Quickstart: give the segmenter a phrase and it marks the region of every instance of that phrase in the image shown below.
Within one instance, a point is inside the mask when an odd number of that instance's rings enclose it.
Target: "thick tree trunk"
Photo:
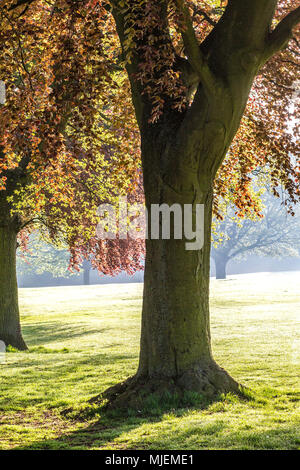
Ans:
[[[141,345],[139,367],[136,375],[124,383],[108,390],[105,395],[117,406],[141,406],[141,396],[151,393],[160,393],[167,392],[181,394],[188,390],[212,397],[222,392],[239,392],[239,385],[221,368],[214,361],[211,348],[209,309],[210,249],[211,244],[212,192],[212,181],[206,177],[199,180],[196,173],[187,167],[184,172],[176,171],[176,181],[171,177],[164,178],[164,172],[156,173],[153,164],[144,168],[144,178],[147,210],[150,215],[152,205],[166,203],[169,207],[176,203],[182,207],[182,213],[185,204],[191,204],[195,210],[195,204],[204,204],[204,244],[202,250],[186,250],[186,239],[175,240],[171,233],[171,240],[151,239],[151,222],[149,226],[149,237],[146,243],[146,255],[142,320]]]
[[[226,279],[226,269],[228,261],[229,261],[227,257],[222,255],[217,255],[214,257],[216,272],[216,279],[221,279],[219,280]]]
[[[289,23],[296,24],[292,19],[275,30],[275,38],[270,42],[270,29],[276,6],[276,0],[230,0],[221,19],[202,43],[198,43],[186,2],[176,2],[181,13],[184,27],[180,28],[187,60],[180,58],[186,66],[181,78],[185,81],[187,96],[191,98],[194,85],[197,89],[190,106],[182,112],[174,110],[173,93],[161,92],[160,98],[164,105],[163,113],[155,124],[149,124],[157,91],[153,79],[161,79],[162,64],[158,48],[166,49],[166,43],[174,50],[171,34],[165,34],[169,27],[166,2],[159,2],[161,22],[157,22],[157,30],[151,27],[139,34],[132,59],[126,66],[131,85],[132,97],[141,134],[145,194],[148,212],[152,204],[205,204],[205,239],[203,249],[196,251],[186,251],[184,240],[147,240],[140,362],[137,374],[126,382],[111,389],[104,395],[117,404],[130,406],[146,393],[165,390],[177,392],[187,390],[196,391],[210,395],[226,391],[238,392],[238,384],[214,362],[211,351],[209,327],[209,269],[212,190],[214,179],[240,124],[254,78],[269,56],[282,46],[290,33]],[[138,13],[129,6],[125,13],[118,2],[113,2],[112,10],[123,51],[127,51],[128,34],[132,31],[128,24],[134,23],[135,18],[146,19],[144,4]],[[158,68],[147,62],[145,50],[153,49],[158,58]],[[147,80],[148,66],[153,67],[154,76]],[[146,70],[142,80],[136,80],[136,76],[141,74],[141,70]],[[154,45],[153,34],[161,38]],[[299,17],[296,9],[295,20]]]
[[[27,347],[22,336],[20,323],[18,301],[18,291],[16,271],[16,259],[17,237],[17,231],[13,223],[7,222],[7,224],[0,226],[0,340],[4,341],[6,346],[10,345],[20,350],[26,350]]]
[[[144,303],[143,307],[141,349],[139,372],[140,376],[152,376],[179,377],[199,362],[208,362],[211,358],[208,299],[209,281],[209,228],[206,223],[204,249],[200,251],[187,251],[185,246],[186,240],[148,240],[145,270],[144,291]],[[211,199],[208,195],[206,203],[206,222],[209,218]]]

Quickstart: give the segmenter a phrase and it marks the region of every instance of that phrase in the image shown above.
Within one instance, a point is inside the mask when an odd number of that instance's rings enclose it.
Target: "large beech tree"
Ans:
[[[186,251],[185,240],[147,240],[140,359],[138,371],[134,377],[107,392],[107,396],[119,403],[135,404],[140,393],[190,390],[210,395],[220,392],[238,391],[238,383],[214,361],[211,348],[209,317],[209,274],[213,196],[213,185],[218,171],[239,128],[253,82],[259,71],[270,58],[287,45],[300,18],[300,6],[290,12],[275,26],[275,12],[279,2],[272,0],[229,0],[220,19],[203,39],[198,33],[201,16],[193,16],[194,7],[203,7],[206,2],[172,1],[117,0],[110,2],[130,81],[136,116],[140,131],[146,204],[149,210],[152,204],[205,204],[205,226],[204,247],[199,251]]]

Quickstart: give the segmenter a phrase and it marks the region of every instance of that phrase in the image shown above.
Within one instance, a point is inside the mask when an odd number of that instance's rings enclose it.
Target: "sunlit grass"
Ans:
[[[138,356],[142,284],[107,285],[84,287],[63,287],[20,290],[23,331],[30,350],[26,353],[9,352],[6,356],[6,364],[0,364],[0,448],[7,448],[164,449],[295,449],[300,447],[299,426],[299,358],[300,278],[299,273],[260,274],[234,276],[225,281],[212,281],[211,320],[214,355],[219,364],[226,368],[238,381],[251,388],[250,400],[240,400],[233,396],[221,397],[219,401],[197,408],[163,411],[158,408],[150,415],[112,415],[87,405],[87,401],[111,385],[131,375],[136,369]]]

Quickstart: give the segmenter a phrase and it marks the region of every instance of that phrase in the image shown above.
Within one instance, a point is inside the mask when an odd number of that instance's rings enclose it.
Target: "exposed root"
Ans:
[[[5,343],[6,347],[10,346],[20,351],[26,351],[29,349],[28,348],[21,334],[13,335],[2,335],[4,334],[0,335],[0,340],[1,340]]]
[[[149,396],[154,396],[158,402],[163,402],[165,396],[175,396],[184,398],[189,392],[193,392],[206,399],[212,400],[217,397],[222,393],[232,393],[242,395],[241,386],[223,369],[218,366],[215,362],[212,361],[208,364],[196,366],[186,371],[178,377],[145,377],[136,375],[108,389],[101,395],[92,401],[98,401],[107,400],[107,407],[112,408],[143,409],[145,402]]]

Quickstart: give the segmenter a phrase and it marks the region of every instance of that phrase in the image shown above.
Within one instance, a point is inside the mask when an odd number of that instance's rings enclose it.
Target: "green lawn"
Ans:
[[[24,336],[30,349],[27,353],[8,352],[6,356],[6,364],[0,364],[0,449],[266,449],[296,449],[300,447],[299,384],[299,357],[300,273],[261,274],[233,276],[225,281],[212,281],[211,319],[214,356],[217,361],[237,379],[252,390],[247,401],[231,396],[221,397],[219,401],[199,407],[165,411],[156,408],[152,414],[132,414],[108,413],[95,406],[88,405],[88,400],[109,386],[131,375],[136,369],[138,358],[142,284],[116,284],[99,286],[20,289],[20,301]]]

